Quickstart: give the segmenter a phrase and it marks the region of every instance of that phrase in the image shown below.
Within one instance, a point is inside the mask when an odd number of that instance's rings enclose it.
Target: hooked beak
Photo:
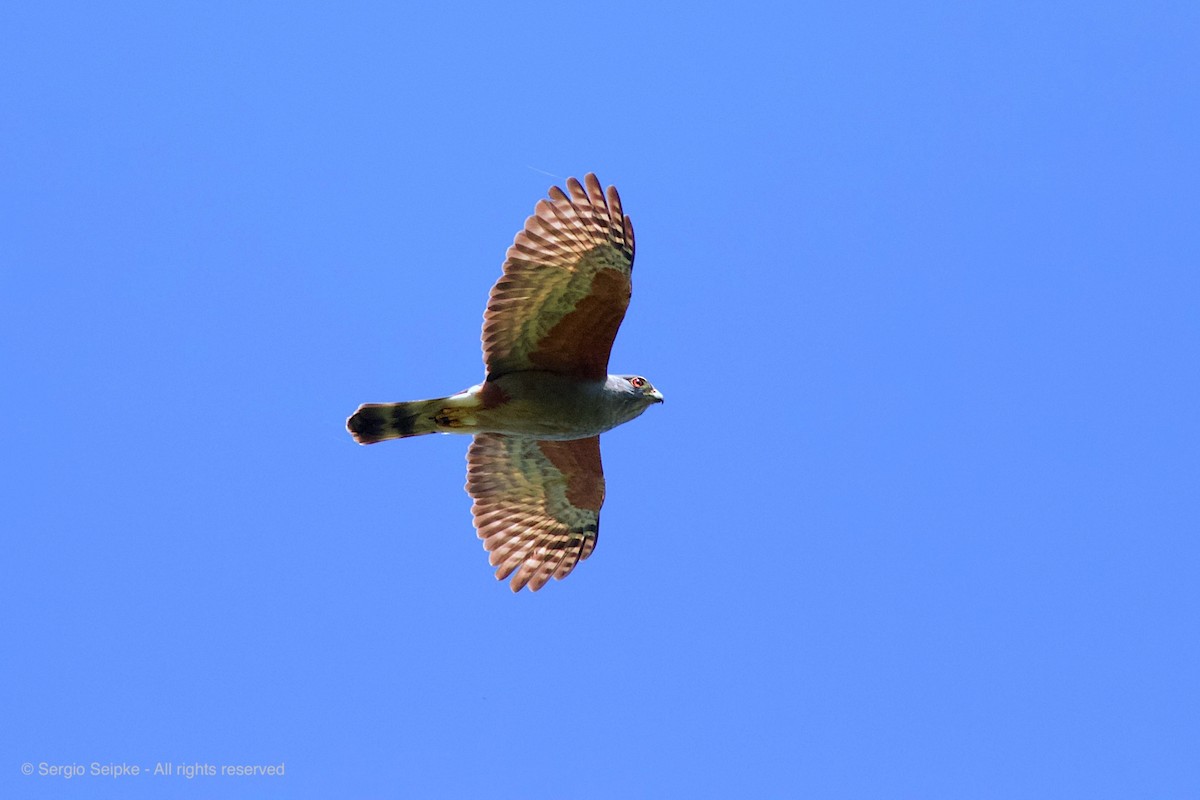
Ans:
[[[655,389],[649,392],[647,396],[653,399],[654,402],[659,403],[664,403],[665,399],[662,393],[659,390]]]

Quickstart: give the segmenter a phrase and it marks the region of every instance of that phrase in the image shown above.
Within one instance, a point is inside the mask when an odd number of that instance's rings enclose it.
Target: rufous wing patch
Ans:
[[[604,501],[605,489],[599,445],[599,436],[576,440],[539,440],[536,445],[553,467],[561,473],[565,482],[565,499],[575,508],[599,511]]]
[[[610,351],[618,329],[623,319],[631,295],[629,278],[614,269],[602,269],[594,273],[587,293],[578,297],[573,309],[568,312],[538,341],[528,357],[534,367],[573,375],[582,378],[598,380],[606,377]]]

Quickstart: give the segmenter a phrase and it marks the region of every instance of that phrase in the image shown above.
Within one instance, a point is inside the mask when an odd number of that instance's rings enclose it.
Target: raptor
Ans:
[[[610,351],[630,300],[635,246],[633,228],[614,186],[603,190],[595,175],[588,173],[583,182],[570,178],[565,190],[552,186],[548,198],[540,200],[507,252],[502,275],[493,287],[485,311],[482,335],[485,380],[455,395],[427,400],[362,404],[347,422],[347,429],[360,445],[442,432],[473,435],[467,456],[467,491],[473,499],[472,520],[500,580],[510,577],[512,591],[540,589],[551,578],[562,579],[591,554],[596,544],[605,489],[598,436],[641,415],[650,405],[663,402],[663,396],[644,376],[608,374]]]

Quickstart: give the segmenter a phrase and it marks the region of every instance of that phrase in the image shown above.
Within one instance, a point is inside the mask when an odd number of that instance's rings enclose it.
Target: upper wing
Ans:
[[[500,580],[513,574],[510,585],[514,592],[527,585],[536,592],[552,577],[562,579],[593,551],[598,535],[598,519],[605,492],[598,437],[560,442],[494,434],[476,434],[468,452],[468,472],[466,488],[474,501],[472,508],[474,524]]]
[[[549,200],[541,199],[507,252],[502,276],[492,288],[485,313],[482,335],[484,358],[489,380],[514,371],[540,369],[591,379],[605,379],[612,344],[629,302],[631,291],[630,275],[634,256],[634,236],[630,217],[624,216],[616,189],[610,186],[605,194],[594,174],[588,173],[584,185],[572,177],[567,182],[568,193],[552,186]]]

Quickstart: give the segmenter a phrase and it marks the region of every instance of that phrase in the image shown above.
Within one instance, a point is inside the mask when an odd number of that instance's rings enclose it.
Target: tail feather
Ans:
[[[405,438],[438,432],[439,428],[436,417],[445,406],[445,399],[380,404],[370,403],[361,405],[347,421],[347,429],[359,444],[370,444],[391,439]]]
[[[374,403],[362,404],[347,421],[347,429],[359,444],[371,444],[385,440],[406,438],[440,432],[471,433],[476,422],[474,413],[480,406],[480,401],[472,389],[454,396],[427,400],[384,404]]]

